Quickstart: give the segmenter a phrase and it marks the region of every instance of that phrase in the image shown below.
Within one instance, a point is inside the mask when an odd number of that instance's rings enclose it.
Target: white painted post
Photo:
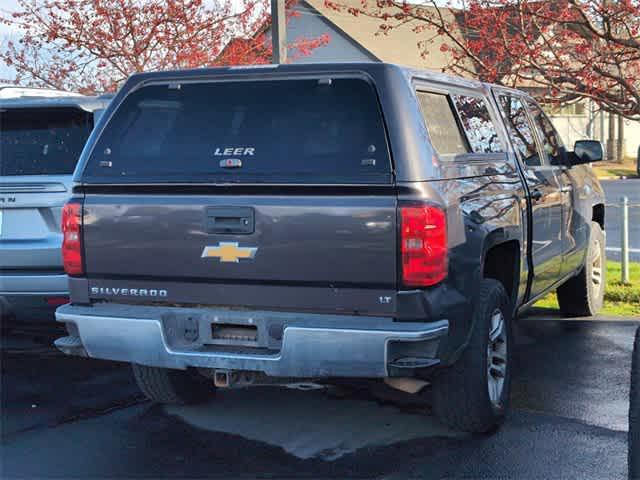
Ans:
[[[622,212],[621,213],[622,220],[621,231],[622,238],[621,239],[621,259],[622,263],[621,268],[621,280],[624,285],[630,282],[629,267],[629,204],[628,206],[629,201],[627,196],[623,196],[621,203]]]

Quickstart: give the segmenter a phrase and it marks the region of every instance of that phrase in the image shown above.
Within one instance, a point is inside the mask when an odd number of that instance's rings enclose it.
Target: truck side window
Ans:
[[[468,153],[468,148],[453,111],[447,95],[443,94],[424,92],[418,91],[417,95],[422,113],[434,148],[440,155],[452,155]]]
[[[541,138],[543,142],[545,156],[549,164],[554,165],[562,165],[563,161],[563,144],[551,122],[539,106],[532,101],[528,100],[527,102],[535,124],[538,129]]]
[[[492,120],[485,102],[483,98],[464,95],[453,95],[454,104],[457,110],[473,153],[498,153],[504,151],[494,124]]]
[[[509,134],[514,147],[519,153],[521,158],[527,166],[541,166],[542,162],[537,150],[532,129],[527,114],[526,110],[520,98],[509,95],[499,95],[499,105]]]

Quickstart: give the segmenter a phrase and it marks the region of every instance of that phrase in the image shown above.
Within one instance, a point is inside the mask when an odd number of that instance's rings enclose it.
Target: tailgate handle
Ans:
[[[206,210],[206,229],[207,233],[224,234],[250,234],[254,232],[255,219],[253,207],[208,207]]]

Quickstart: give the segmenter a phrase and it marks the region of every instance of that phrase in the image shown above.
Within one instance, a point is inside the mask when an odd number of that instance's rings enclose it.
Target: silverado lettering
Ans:
[[[140,289],[128,288],[106,287],[91,287],[91,294],[94,295],[117,296],[129,296],[152,297],[168,297],[168,291],[163,289]]]

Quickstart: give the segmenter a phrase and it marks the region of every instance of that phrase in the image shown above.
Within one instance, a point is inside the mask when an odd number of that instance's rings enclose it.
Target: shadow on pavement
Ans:
[[[77,418],[96,415],[114,408],[139,402],[143,399],[134,383],[127,365],[90,359],[79,359],[65,356],[52,346],[53,340],[61,335],[54,329],[43,329],[36,331],[29,329],[27,334],[23,331],[4,336],[1,341],[1,376],[2,384],[0,421],[2,438],[6,439],[27,430],[54,426]]]
[[[160,407],[141,400],[127,365],[61,356],[44,342],[25,339],[2,342],[2,462],[5,476],[106,478],[207,477],[385,478],[502,477],[533,478],[621,478],[626,472],[626,416],[630,354],[635,324],[614,322],[575,322],[569,330],[563,322],[528,320],[519,323],[512,412],[503,428],[491,436],[460,435],[442,428],[421,406],[376,395],[363,388],[302,391],[270,387],[223,391],[208,405],[189,407]]]

